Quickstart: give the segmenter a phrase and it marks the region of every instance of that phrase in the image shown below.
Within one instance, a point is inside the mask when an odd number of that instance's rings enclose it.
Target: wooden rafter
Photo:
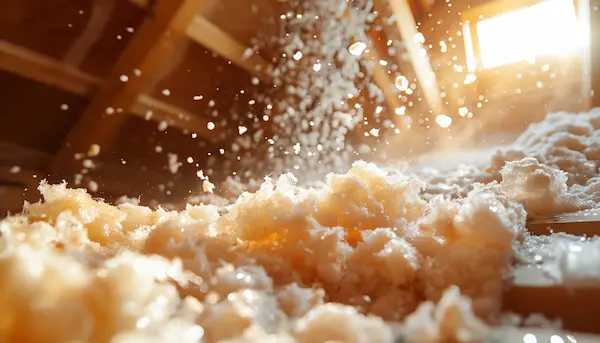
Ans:
[[[233,38],[221,29],[200,15],[196,15],[190,24],[186,31],[188,37],[205,47],[229,60],[237,66],[245,70],[251,74],[264,80],[268,77],[266,73],[268,62],[258,55],[254,54],[246,57],[246,52],[249,48]],[[140,7],[148,7],[149,0],[128,0],[132,3]]]
[[[267,76],[266,74],[268,63],[261,57],[254,53],[245,57],[248,47],[229,37],[226,33],[202,16],[197,16],[188,28],[187,33],[188,37],[222,56],[251,74],[264,80]]]
[[[383,92],[386,104],[390,112],[394,113],[396,109],[400,108],[402,105],[394,88],[394,83],[387,72],[379,62],[381,58],[374,44],[369,44],[369,47],[367,57],[368,62],[372,70],[374,81],[381,90]],[[394,124],[400,128],[404,128],[406,122],[395,120]]]
[[[443,104],[436,78],[425,50],[422,43],[417,38],[419,33],[417,29],[416,22],[410,7],[408,0],[376,0],[375,2],[378,7],[388,6],[395,18],[395,23],[397,28],[404,40],[408,53],[419,83],[426,101],[432,112],[437,113],[443,112]]]
[[[27,49],[20,47],[4,41],[0,41],[0,58],[4,63],[0,63],[0,70],[4,70],[40,83],[53,86],[64,91],[87,97],[91,97],[103,80],[82,72],[65,64]],[[141,95],[129,111],[134,115],[145,118],[149,110],[156,114],[150,117],[153,121],[165,121],[171,126],[197,133],[202,137],[213,140],[216,136],[206,129],[207,121],[172,105],[166,104],[148,96]]]
[[[74,158],[76,153],[85,152],[91,144],[99,144],[104,151],[112,151],[111,145],[118,133],[125,117],[118,112],[126,112],[136,103],[141,92],[147,84],[153,82],[155,75],[163,66],[164,62],[179,43],[185,36],[186,31],[190,23],[206,0],[170,0],[168,1],[159,1],[154,15],[146,18],[116,64],[112,72],[102,85],[92,100],[89,106],[68,136],[66,142],[60,150],[52,167],[52,172],[57,175],[72,176],[78,169],[78,162]]]
[[[20,76],[70,92],[78,95],[89,96],[94,92],[101,81],[100,79],[80,71],[73,67],[23,48],[3,40],[0,40],[0,70],[4,70]]]

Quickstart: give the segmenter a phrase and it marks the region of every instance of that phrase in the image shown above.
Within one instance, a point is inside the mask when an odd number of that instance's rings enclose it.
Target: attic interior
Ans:
[[[163,8],[160,2],[151,10],[148,1],[27,1],[2,3],[1,34],[1,72],[3,113],[1,126],[3,212],[20,210],[25,187],[37,199],[36,185],[42,178],[89,188],[95,195],[106,199],[141,196],[142,201],[178,202],[197,190],[196,170],[203,169],[217,182],[235,176],[236,169],[254,169],[233,163],[222,165],[224,160],[234,161],[238,154],[230,148],[240,126],[251,123],[250,133],[274,126],[260,118],[277,102],[270,71],[291,58],[283,53],[286,29],[296,5],[290,1],[246,1],[241,7],[238,1],[199,1],[197,15],[187,18],[174,17],[178,8]],[[411,149],[384,149],[354,157],[373,160],[402,159],[442,147],[468,145],[467,136],[472,142],[519,134],[527,124],[541,120],[546,113],[561,110],[576,112],[592,108],[593,62],[591,39],[582,35],[586,4],[576,11],[566,2],[548,2],[548,19],[538,18],[539,31],[520,37],[518,53],[510,45],[530,19],[525,11],[518,26],[503,28],[501,13],[518,13],[519,8],[529,8],[538,1],[450,2],[407,1],[392,5],[376,0],[371,12],[377,14],[364,36],[371,51],[360,67],[372,70],[356,84],[375,83],[384,96],[360,101],[365,118],[377,116],[370,124],[359,123],[348,135],[358,144],[407,145],[399,141],[410,135]],[[434,141],[419,145],[412,137],[429,137],[454,134],[454,141]],[[177,155],[181,166],[175,175],[169,171],[169,154]],[[384,125],[379,136],[365,138],[363,134],[387,121],[395,126]],[[393,84],[400,75],[408,82],[409,92],[401,92]],[[453,121],[448,131],[437,133],[436,120]],[[97,156],[84,156],[92,146],[101,148]],[[270,137],[263,133],[252,145],[258,146]],[[497,32],[502,32],[503,43],[490,45],[485,42],[498,41]],[[254,147],[244,152],[249,161],[258,148]],[[252,175],[259,179],[273,170],[266,169]],[[208,165],[209,156],[223,156]],[[545,27],[555,30],[557,34],[545,34]],[[563,20],[560,7],[568,7]],[[551,24],[556,20],[564,23],[564,27]],[[530,41],[540,41],[539,45],[530,46]]]
[[[151,254],[184,260],[184,269],[207,278],[183,258],[188,255],[112,235],[111,217],[129,203],[151,210],[153,219],[167,209],[211,226],[209,237],[233,237],[249,251],[243,257],[215,253],[209,257],[239,266],[261,266],[275,288],[287,283],[324,291],[323,302],[353,307],[349,312],[318,312],[331,323],[322,329],[297,327],[307,314],[285,314],[287,324],[272,333],[260,324],[260,334],[237,327],[240,341],[309,342],[391,342],[398,338],[393,322],[399,322],[406,342],[487,342],[488,326],[495,330],[511,311],[525,317],[538,313],[547,318],[544,325],[523,319],[517,327],[529,327],[500,342],[597,342],[598,288],[569,294],[566,276],[585,278],[562,270],[561,282],[540,275],[538,259],[509,274],[519,281],[506,287],[506,266],[519,255],[509,247],[515,242],[537,242],[557,231],[585,237],[597,236],[599,219],[593,210],[600,206],[600,120],[594,110],[600,104],[600,3],[595,0],[25,0],[0,0],[0,167],[0,219],[7,218],[6,230],[16,230],[10,216],[23,212],[32,225],[39,220],[58,228],[53,209],[112,204],[118,211],[108,215],[101,234],[94,231],[99,219],[81,222],[91,242],[109,250],[118,243],[143,256]],[[309,207],[317,227],[344,228],[336,251],[322,254],[344,261],[343,271],[374,269],[372,278],[387,278],[383,260],[370,261],[385,244],[383,227],[407,235],[411,227],[441,235],[439,241],[488,244],[507,235],[492,233],[485,239],[468,230],[475,223],[512,232],[508,244],[495,255],[481,255],[491,274],[471,281],[485,291],[472,290],[465,279],[440,282],[440,289],[415,292],[407,303],[392,289],[341,286],[321,274],[326,272],[299,258],[318,248],[306,244],[306,251],[290,252],[279,246],[306,241],[289,233],[307,219],[287,218],[284,213],[303,213]],[[444,334],[442,319],[434,319],[435,334],[405,318],[427,300],[437,304],[439,312],[456,310],[462,316]],[[211,310],[211,322],[200,314],[194,321],[204,333],[188,342],[222,342],[239,337],[211,326],[242,314],[221,317]],[[59,202],[50,211],[42,206],[52,202],[39,183],[84,189],[95,199]],[[269,188],[272,180],[288,180],[294,174],[294,182],[311,195],[290,204]],[[569,246],[564,242],[539,244],[587,252],[578,262],[594,254],[600,266],[600,246],[592,239],[588,246]],[[49,341],[36,336],[0,328],[0,341]],[[126,342],[115,325],[110,334],[86,333],[89,342]],[[469,257],[433,253],[407,238],[429,261],[445,257],[461,266]],[[350,317],[358,322],[346,335],[327,331]],[[369,257],[359,257],[360,246],[369,242],[362,230],[373,231]],[[163,221],[151,219],[133,231],[161,228]],[[257,252],[284,256],[279,268]],[[218,220],[203,212],[210,205],[219,207]],[[416,172],[423,185],[404,183]],[[600,271],[584,281],[600,285]],[[412,290],[432,280],[425,278],[406,287]],[[491,184],[502,184],[501,196],[490,190]],[[163,342],[181,341],[178,336],[160,336]],[[186,290],[207,307],[206,297]],[[54,334],[52,342],[75,337]],[[287,269],[300,279],[278,275]],[[362,314],[384,318],[376,324]],[[370,300],[357,300],[352,292],[359,292]],[[357,271],[352,280],[370,279]],[[171,325],[176,315],[171,313],[163,325]],[[480,214],[480,207],[502,215]],[[168,232],[176,242],[185,234]],[[115,224],[123,235],[126,220]],[[341,245],[353,251],[354,258],[342,250]],[[461,213],[468,205],[475,215]],[[579,332],[575,341],[566,332]],[[42,191],[46,202],[37,206]]]

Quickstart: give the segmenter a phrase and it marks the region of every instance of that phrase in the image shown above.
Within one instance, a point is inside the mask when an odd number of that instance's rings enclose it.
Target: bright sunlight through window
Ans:
[[[493,18],[483,20],[477,23],[477,32],[481,65],[486,69],[547,55],[564,56],[577,51],[582,46],[584,34],[582,35],[578,25],[573,1],[567,0],[549,0],[526,8],[503,14]]]

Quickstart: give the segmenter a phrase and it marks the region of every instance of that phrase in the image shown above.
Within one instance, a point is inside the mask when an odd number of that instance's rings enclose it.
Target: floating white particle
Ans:
[[[187,157],[187,160],[186,158],[187,163],[192,164],[194,161],[192,157],[190,156],[191,157]]]
[[[207,125],[207,129],[211,131],[215,129],[215,123],[213,122],[208,122]]]
[[[384,60],[380,60],[379,63],[381,66],[387,66],[388,64],[388,62]]]
[[[181,165],[178,161],[178,157],[177,154],[169,153],[168,154],[168,166],[169,170],[172,174],[176,174],[178,170]]]
[[[105,113],[109,115],[111,115],[115,113],[115,112],[114,108],[110,107],[109,107],[105,109]]]
[[[160,122],[158,126],[158,130],[163,131],[165,131],[168,127],[168,123],[164,120]]]
[[[145,120],[147,121],[151,120],[152,116],[153,116],[153,112],[150,110],[148,110],[145,115]]]
[[[222,156],[223,154],[224,156],[225,150],[221,148],[220,150],[219,148],[219,152]]]
[[[127,32],[132,33],[134,32],[134,28],[132,27],[127,27],[126,30]]]
[[[316,72],[320,71],[322,67],[321,63],[315,63],[313,66],[313,70]]]
[[[292,56],[294,60],[298,61],[302,59],[303,57],[303,55],[301,51],[296,51],[298,52],[295,52],[293,56]]]
[[[97,192],[98,190],[98,184],[94,181],[89,181],[88,185],[88,189],[92,192]]]
[[[19,166],[12,166],[9,170],[10,173],[12,174],[16,174],[20,172],[21,171],[21,167]]]
[[[161,153],[163,150],[162,146],[158,145],[156,147],[155,145],[155,150],[157,153]]]
[[[396,108],[394,112],[395,112],[396,115],[405,115],[406,111],[406,107],[405,106],[401,106],[401,107]]]
[[[202,186],[204,192],[213,193],[215,187],[216,186],[207,179],[203,181]]]
[[[60,109],[64,111],[67,111],[69,108],[68,104],[61,104]]]
[[[244,133],[248,131],[248,129],[244,126],[238,126],[238,131],[239,135],[243,135]]]
[[[120,77],[120,81],[125,83],[126,82],[130,79],[129,78],[127,75],[121,75]]]
[[[253,85],[257,85],[261,82],[260,81],[257,77],[253,77],[251,81]]]
[[[170,96],[171,93],[169,89],[163,89],[162,94],[165,96]]]
[[[214,100],[210,100],[208,104],[209,107],[213,107],[215,106],[215,102]]]
[[[91,144],[88,150],[87,155],[91,157],[94,157],[99,155],[100,151],[101,150],[99,145],[97,144]]]
[[[383,107],[381,106],[377,106],[375,110],[376,115],[377,114],[379,114],[383,111]]]
[[[133,71],[134,75],[139,77],[139,75],[140,77],[142,73],[140,69],[134,69]]]
[[[407,90],[409,86],[409,82],[407,78],[405,76],[401,75],[395,79],[395,85],[397,89],[401,91],[405,91]]]
[[[198,101],[203,99],[203,96],[201,95],[196,95],[192,97],[194,98],[193,99],[194,101]]]
[[[477,80],[477,76],[473,74],[467,74],[465,77],[464,84],[466,85],[471,84]]]
[[[374,128],[372,128],[369,132],[369,134],[375,137],[379,137],[379,133],[380,129]]]
[[[367,47],[367,46],[365,43],[361,42],[356,42],[349,47],[349,51],[352,55],[356,56],[360,56],[364,51]]]
[[[435,120],[438,125],[443,128],[448,128],[452,123],[452,118],[444,114],[439,114],[441,115],[436,116]]]
[[[268,121],[270,119],[268,115],[263,115],[262,119],[264,120],[262,121]]]
[[[462,117],[466,116],[469,112],[468,108],[466,107],[460,107],[458,111],[460,116]]]
[[[414,42],[423,44],[424,42],[425,44],[425,39],[424,35],[420,32],[418,32],[414,37]]]
[[[255,100],[251,100],[247,103],[249,103],[249,105],[253,105],[257,102]]]

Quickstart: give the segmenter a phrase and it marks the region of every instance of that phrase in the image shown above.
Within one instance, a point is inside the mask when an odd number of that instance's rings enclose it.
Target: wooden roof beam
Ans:
[[[49,85],[71,93],[90,98],[102,82],[101,79],[85,73],[65,64],[30,50],[12,44],[5,41],[0,41],[0,60],[7,63],[0,64],[0,69],[40,83]],[[216,136],[206,128],[208,121],[172,105],[164,103],[145,95],[139,95],[137,101],[129,111],[136,116],[146,118],[148,111],[152,111],[154,115],[149,118],[154,121],[165,121],[171,126],[197,133],[202,137],[213,140]]]
[[[101,82],[101,79],[82,72],[75,68],[63,63],[3,40],[0,40],[0,69],[18,75],[28,79],[64,90],[71,93],[84,96],[90,96]]]
[[[430,109],[434,114],[443,112],[443,103],[437,81],[429,60],[422,43],[416,39],[419,33],[417,29],[416,22],[410,7],[408,0],[375,0],[376,5],[380,8],[387,5],[395,17],[395,23],[397,28],[404,40],[412,64],[416,74],[418,82],[421,88],[426,101]]]
[[[147,84],[154,82],[155,76],[160,69],[164,67],[164,63],[185,36],[186,30],[194,17],[206,0],[170,0],[157,2],[155,14],[146,18],[117,62],[108,78],[104,82],[80,119],[69,134],[65,143],[57,155],[52,168],[53,173],[64,177],[73,175],[80,169],[79,162],[74,159],[75,154],[85,152],[91,144],[99,144],[106,153],[112,152],[111,146],[119,132],[125,117],[119,112],[127,112],[137,101],[139,95]]]
[[[256,53],[246,57],[246,52],[249,48],[230,36],[225,32],[207,19],[200,15],[196,15],[190,24],[186,31],[187,36],[191,39],[228,60],[229,60],[235,65],[245,70],[252,75],[263,80],[267,79],[267,68],[269,63]],[[133,4],[137,6],[146,8],[149,4],[149,0],[128,0]]]

